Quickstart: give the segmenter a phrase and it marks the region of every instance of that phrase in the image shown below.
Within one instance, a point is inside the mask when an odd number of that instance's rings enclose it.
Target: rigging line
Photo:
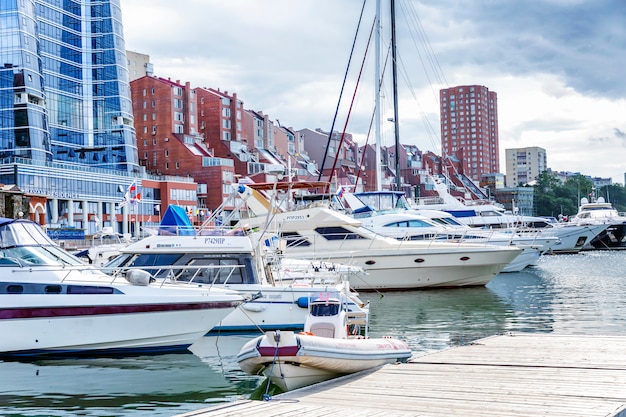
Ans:
[[[425,127],[429,137],[429,140],[433,149],[437,150],[440,146],[437,133],[427,117],[425,112],[418,100],[413,87],[408,76],[408,72],[402,58],[398,58],[403,71],[403,78],[409,88],[414,99],[420,110],[422,117],[422,121]],[[432,89],[433,84],[428,74],[423,57],[416,45],[415,46],[416,50],[429,84],[435,97],[435,101],[439,107],[439,98]],[[407,20],[407,26],[411,26]],[[413,35],[414,31],[410,31],[411,35]],[[415,45],[415,38],[412,36],[414,43]],[[406,12],[403,16],[407,17]]]
[[[421,42],[434,77],[441,86],[449,87],[449,84],[442,69],[422,24],[421,21],[414,8],[402,9],[405,11],[404,15],[407,20],[407,26],[410,30],[411,36],[430,86],[435,101],[440,107],[440,99],[439,95],[433,88],[434,86],[430,79],[429,73],[426,68],[426,65],[419,48],[418,49],[414,34],[417,33],[417,36]],[[434,128],[431,125],[430,130],[432,133],[431,141],[435,149],[440,148],[440,140]],[[445,158],[445,150],[442,146],[441,151]],[[409,22],[408,18],[409,14],[413,19]],[[432,137],[437,138],[437,140],[432,139]],[[415,31],[410,28],[416,28]]]
[[[354,52],[355,46],[358,36],[359,30],[363,17],[365,6],[367,0],[363,0],[363,3],[357,26],[357,28],[353,42],[351,50],[342,85],[333,120],[329,134],[326,147],[324,154],[318,177],[318,181],[320,181],[323,173],[329,147],[340,106],[341,100],[347,79],[349,70]]]
[[[427,116],[426,112],[423,108],[418,99],[414,89],[407,74],[408,72],[401,57],[398,57],[397,60],[400,64],[402,77],[407,85],[409,90],[419,109],[422,116],[422,121],[426,129],[430,141],[435,150],[439,147],[436,140],[437,136],[435,130]]]
[[[366,138],[365,144],[363,146],[363,150],[357,172],[355,185],[357,185],[361,175],[362,170],[361,168],[364,163],[366,153],[366,149],[368,144],[372,129],[373,124],[375,120],[377,113],[381,113],[379,109],[375,108],[373,112],[370,121],[368,132]],[[388,47],[382,72],[378,81],[378,88],[376,94],[381,94],[382,88],[385,71],[387,67],[390,50]],[[377,184],[377,188],[381,188],[379,184]],[[376,169],[380,169],[377,164]],[[379,163],[381,162],[379,161],[376,162]]]
[[[432,47],[432,45],[417,13],[414,8],[410,8],[409,13],[412,17],[416,27],[417,33],[425,52],[437,82],[441,85],[449,86],[444,73],[438,61],[437,56]]]
[[[376,20],[374,18],[370,32],[366,48],[364,54],[361,66],[352,98],[344,126],[341,135],[340,141],[337,148],[337,156],[335,157],[328,181],[330,183],[333,177],[338,159],[339,152],[343,143],[345,138],[345,134],[350,117],[358,90],[360,84],[360,80],[363,73],[363,69],[365,65],[368,52],[372,37],[374,32]]]

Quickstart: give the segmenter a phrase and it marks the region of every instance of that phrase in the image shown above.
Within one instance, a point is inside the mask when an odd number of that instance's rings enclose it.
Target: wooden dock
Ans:
[[[470,345],[457,347],[411,359],[409,363],[384,366],[375,370],[336,379],[275,396],[269,401],[241,400],[181,415],[186,417],[243,416],[421,416],[559,416],[615,416],[626,417],[626,336],[589,336],[542,334],[511,334],[481,339]]]

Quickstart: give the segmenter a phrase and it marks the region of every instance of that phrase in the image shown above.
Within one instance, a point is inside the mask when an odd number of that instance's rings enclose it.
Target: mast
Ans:
[[[375,111],[376,115],[375,120],[375,134],[376,142],[375,146],[376,170],[376,191],[382,191],[382,178],[381,155],[381,116],[382,118],[380,107],[381,77],[380,73],[381,57],[381,28],[380,24],[381,8],[381,0],[376,0],[376,19],[375,26],[376,28],[375,51]]]
[[[396,186],[396,191],[401,191],[400,164],[400,150],[399,131],[398,108],[397,79],[396,45],[395,24],[395,0],[390,0],[391,4],[391,33],[392,55],[392,65],[393,87],[394,113],[395,149],[396,147],[395,156]]]

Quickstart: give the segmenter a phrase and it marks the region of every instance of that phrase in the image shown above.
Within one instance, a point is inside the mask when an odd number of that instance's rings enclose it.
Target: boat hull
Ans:
[[[409,359],[412,353],[406,343],[397,339],[387,338],[360,338],[338,339],[328,338],[307,334],[299,334],[292,332],[267,332],[266,334],[251,340],[242,347],[237,359],[242,370],[248,374],[257,375],[263,374],[283,390],[288,391],[343,375],[362,371],[386,364]]]
[[[126,294],[80,296],[61,294],[6,294],[0,295],[0,333],[11,336],[0,339],[0,356],[18,356],[80,354],[98,354],[162,352],[185,349],[210,331],[213,326],[236,308],[239,303],[232,296],[223,298],[208,296],[209,291],[176,292],[172,295],[156,288],[145,296]]]
[[[608,226],[607,224],[587,225],[575,225],[565,224],[563,225],[559,225],[553,228],[547,228],[542,230],[542,235],[547,236],[554,236],[559,238],[559,242],[550,249],[554,253],[570,254],[579,252],[597,236],[605,230]]]
[[[514,272],[519,272],[529,266],[535,265],[540,257],[541,253],[539,250],[533,247],[526,247],[528,248],[523,248],[523,252],[519,255],[501,271],[505,273]]]
[[[592,239],[589,243],[594,249],[613,249],[622,247],[626,247],[626,223],[611,223],[605,230]]]
[[[387,249],[338,250],[331,252],[308,254],[304,251],[293,251],[288,253],[301,257],[310,256],[361,267],[366,272],[353,274],[350,279],[350,286],[359,291],[460,287],[469,286],[484,286],[489,282],[523,251],[514,247],[507,248],[494,246],[489,249],[486,245],[475,247],[460,243],[457,254],[447,246],[445,250],[437,250],[438,242],[427,242],[422,250],[414,248],[413,242],[399,242],[395,250]]]

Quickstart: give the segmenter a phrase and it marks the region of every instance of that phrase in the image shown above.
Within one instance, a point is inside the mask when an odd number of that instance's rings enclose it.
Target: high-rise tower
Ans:
[[[138,167],[127,66],[123,36],[119,0],[98,1],[20,0],[2,0],[0,12],[0,104],[0,142],[3,158],[17,157],[41,161],[51,161],[138,173]]]
[[[126,188],[133,182],[142,189],[146,204],[133,207],[136,221],[148,221],[155,205],[160,204],[158,179],[148,179],[138,161],[126,57],[119,0],[0,0],[0,183],[16,185],[30,200],[28,213],[19,213],[53,229],[74,228],[90,233],[106,226],[123,233],[129,232],[129,206],[120,206]]]
[[[497,96],[495,92],[489,91],[487,87],[475,85],[467,86],[459,86],[440,90],[441,128],[442,151],[444,156],[456,156],[460,161],[464,174],[474,180],[480,181],[482,174],[499,173],[499,149],[497,103]]]

